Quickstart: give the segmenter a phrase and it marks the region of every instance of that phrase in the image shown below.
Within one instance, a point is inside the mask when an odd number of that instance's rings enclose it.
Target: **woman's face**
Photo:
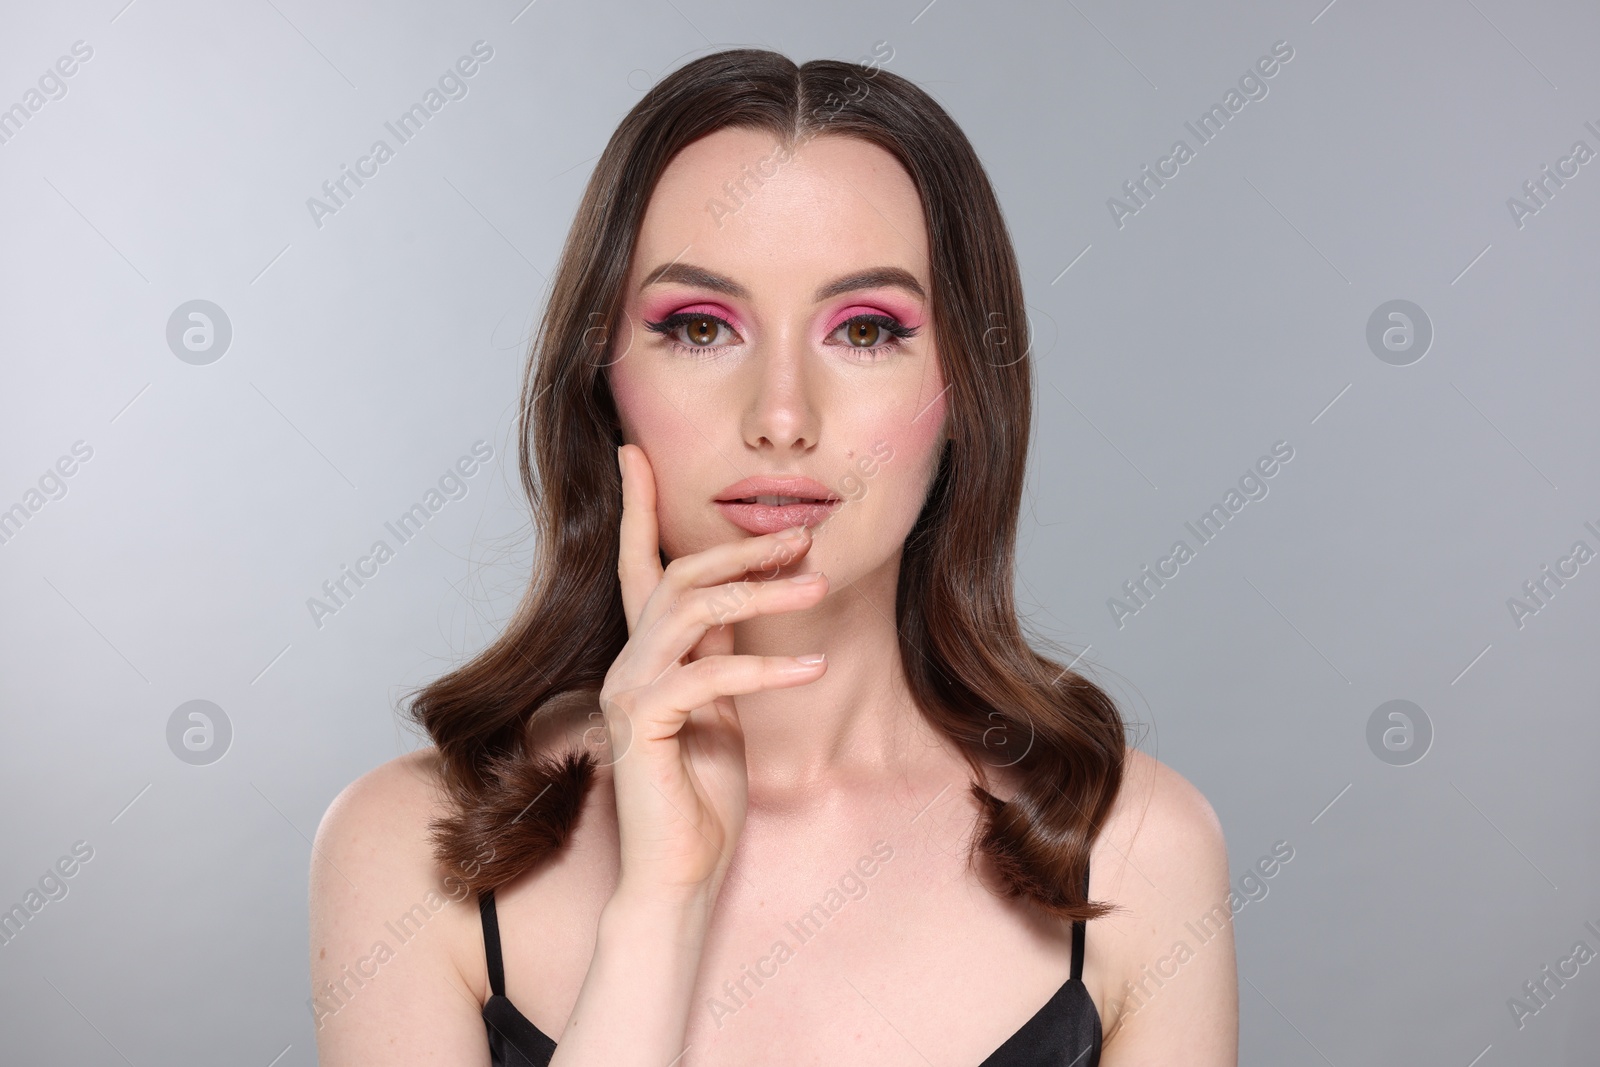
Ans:
[[[623,315],[607,371],[626,441],[642,447],[654,470],[661,547],[671,559],[756,533],[762,508],[718,503],[735,483],[764,476],[813,478],[841,501],[815,525],[816,541],[801,569],[828,571],[836,591],[894,561],[923,504],[945,440],[946,388],[932,332],[928,246],[919,195],[907,174],[889,153],[860,139],[824,134],[785,154],[768,133],[726,128],[689,145],[667,166],[648,205],[627,283]]]

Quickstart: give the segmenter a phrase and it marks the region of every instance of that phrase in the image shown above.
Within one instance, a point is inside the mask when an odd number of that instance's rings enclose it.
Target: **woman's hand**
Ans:
[[[820,677],[827,667],[819,654],[811,664],[789,656],[733,655],[732,623],[755,615],[812,608],[827,594],[828,581],[819,571],[773,581],[779,567],[801,560],[812,543],[810,531],[790,531],[742,539],[660,564],[654,475],[647,456],[635,445],[619,449],[623,494],[618,571],[630,637],[607,673],[599,698],[610,742],[621,854],[621,874],[617,892],[669,903],[714,898],[743,827],[748,785],[743,733],[732,696],[805,684]],[[747,574],[766,574],[768,579],[745,580]]]

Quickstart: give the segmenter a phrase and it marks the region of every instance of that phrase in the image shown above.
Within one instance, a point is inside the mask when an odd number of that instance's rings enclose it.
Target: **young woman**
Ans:
[[[515,617],[488,650],[418,693],[411,710],[435,744],[367,773],[335,799],[319,829],[312,865],[311,998],[322,1064],[641,1065],[864,1064],[951,1067],[1229,1065],[1236,1063],[1237,1001],[1225,844],[1210,805],[1184,778],[1125,744],[1123,720],[1101,688],[1029,647],[1013,606],[1013,549],[1029,441],[1032,381],[1021,280],[998,203],[969,141],[925,92],[873,64],[792,61],[768,51],[736,50],[702,57],[662,80],[623,121],[596,166],[560,263],[522,391],[521,477],[541,523],[537,573]]]

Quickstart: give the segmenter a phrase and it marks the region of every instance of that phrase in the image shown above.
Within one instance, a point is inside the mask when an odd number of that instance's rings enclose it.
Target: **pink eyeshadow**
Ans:
[[[832,317],[824,333],[831,334],[839,325],[853,317],[865,314],[886,314],[897,319],[906,326],[917,327],[921,326],[920,317],[912,305],[900,303],[892,300],[875,300],[873,304],[854,304],[842,309]]]
[[[725,306],[714,302],[700,301],[684,301],[681,297],[676,299],[669,297],[651,301],[643,306],[641,313],[644,319],[651,321],[659,321],[668,315],[678,312],[699,313],[715,315],[727,321],[737,329],[742,329],[738,316]]]

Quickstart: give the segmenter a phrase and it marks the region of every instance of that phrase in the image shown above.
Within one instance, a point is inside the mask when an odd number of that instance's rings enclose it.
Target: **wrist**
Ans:
[[[600,921],[601,929],[624,938],[665,936],[672,941],[698,944],[703,938],[714,902],[711,888],[707,886],[680,889],[642,888],[619,886],[603,908]]]

